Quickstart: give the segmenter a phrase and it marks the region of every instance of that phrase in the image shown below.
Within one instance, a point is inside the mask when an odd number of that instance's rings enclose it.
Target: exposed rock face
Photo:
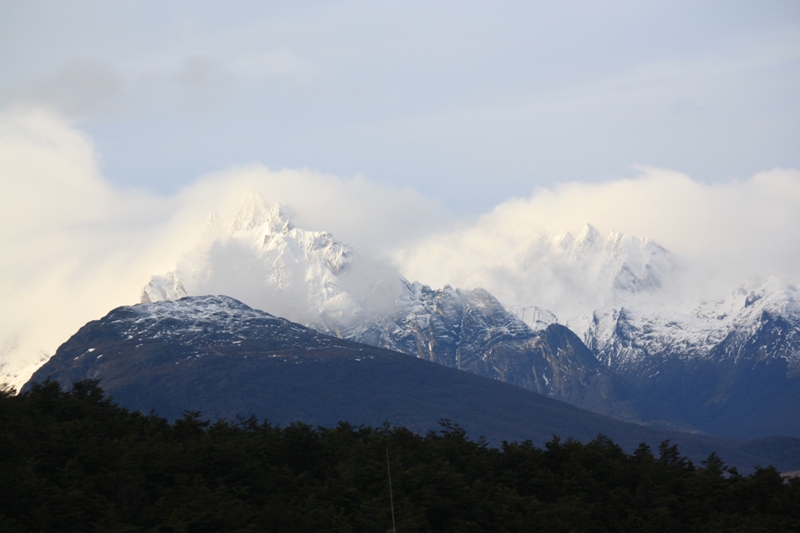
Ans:
[[[534,331],[502,306],[491,294],[483,290],[466,291],[447,287],[436,291],[417,283],[410,287],[411,299],[394,314],[381,320],[364,323],[347,332],[347,338],[399,351],[441,364],[510,383],[607,415],[624,417],[631,420],[641,420],[633,391],[620,379],[600,364],[577,336],[564,326],[552,324],[543,330]]]

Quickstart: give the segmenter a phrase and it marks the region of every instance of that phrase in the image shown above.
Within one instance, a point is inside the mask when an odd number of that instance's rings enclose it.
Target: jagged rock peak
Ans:
[[[295,227],[291,219],[293,214],[287,206],[279,202],[274,204],[267,214],[266,220],[269,233],[275,233],[286,234]]]
[[[608,240],[612,243],[619,243],[625,239],[626,239],[627,235],[620,231],[616,230],[612,230],[609,234]]]
[[[267,209],[262,198],[257,192],[250,190],[246,194],[231,226],[229,234],[232,236],[259,228],[264,228],[267,234],[287,234],[294,226],[291,220],[293,213],[286,205],[279,203],[274,204],[271,208]]]
[[[582,231],[579,235],[577,239],[579,242],[583,242],[589,244],[593,243],[600,238],[600,234],[598,230],[591,224],[587,223]]]
[[[230,232],[231,235],[251,230],[262,225],[267,219],[267,211],[262,199],[257,192],[251,190],[246,193],[244,198],[231,225]]]
[[[567,249],[573,243],[575,239],[571,232],[567,231],[562,231],[562,232],[552,237],[552,242],[562,250]]]
[[[534,331],[539,331],[545,329],[552,324],[558,323],[558,319],[555,314],[545,309],[531,305],[527,306],[509,305],[504,307],[527,325]]]
[[[153,276],[148,283],[143,289],[140,298],[141,303],[152,303],[164,301],[175,300],[188,296],[188,293],[179,277],[174,270],[163,276]]]

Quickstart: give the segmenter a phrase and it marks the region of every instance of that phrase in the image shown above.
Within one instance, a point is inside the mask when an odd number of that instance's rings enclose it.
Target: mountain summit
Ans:
[[[356,320],[379,299],[384,298],[380,285],[386,285],[385,267],[360,259],[351,247],[333,238],[330,233],[304,230],[293,226],[290,210],[278,203],[267,209],[258,194],[249,192],[226,233],[215,227],[209,229],[210,237],[180,261],[175,270],[153,277],[143,290],[141,301],[152,302],[178,298],[189,295],[226,294],[298,322],[311,324],[320,329],[336,330]]]
[[[554,323],[534,331],[484,289],[464,290],[447,286],[439,290],[411,282],[385,264],[365,258],[327,232],[309,231],[293,226],[286,208],[276,204],[268,210],[258,196],[248,193],[229,231],[205,243],[179,263],[177,269],[151,279],[143,291],[142,302],[168,301],[188,295],[225,294],[258,308],[300,323],[327,334],[401,352],[444,365],[515,384],[605,414],[640,419],[631,391],[597,362],[579,339],[565,328]]]
[[[310,231],[294,226],[288,208],[277,204],[268,209],[256,194],[248,194],[227,232],[215,218],[208,238],[166,274],[153,277],[142,292],[143,303],[221,293],[330,335],[388,349],[513,384],[601,413],[630,421],[739,438],[777,434],[800,436],[800,418],[795,407],[800,398],[800,306],[796,287],[775,281],[738,290],[727,298],[699,304],[692,312],[677,310],[660,301],[681,271],[680,262],[656,242],[613,231],[606,237],[589,224],[576,238],[567,232],[555,238],[542,236],[524,258],[532,276],[541,274],[543,282],[556,276],[579,280],[572,294],[589,294],[585,299],[565,300],[556,314],[541,307],[535,299],[525,306],[506,306],[485,289],[434,288],[407,280],[390,266],[367,258],[325,231]],[[585,302],[594,302],[598,307],[584,309]]]

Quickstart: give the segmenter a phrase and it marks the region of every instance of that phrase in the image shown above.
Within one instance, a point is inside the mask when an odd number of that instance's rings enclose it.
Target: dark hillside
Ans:
[[[436,428],[439,420],[448,419],[462,426],[472,438],[485,437],[491,444],[529,439],[540,445],[555,435],[587,442],[602,433],[632,452],[641,441],[654,448],[668,438],[696,462],[715,451],[746,473],[756,465],[772,464],[782,470],[796,470],[800,439],[783,440],[780,451],[771,446],[734,447],[720,439],[650,429],[604,417],[517,387],[397,353],[330,337],[250,308],[226,297],[204,297],[120,308],[80,329],[32,379],[31,384],[51,378],[67,388],[79,380],[94,379],[124,407],[146,413],[152,411],[173,421],[185,410],[198,411],[211,420],[253,415],[282,426],[298,421],[314,425],[333,426],[342,420],[355,425],[378,425],[387,422],[422,433]]]

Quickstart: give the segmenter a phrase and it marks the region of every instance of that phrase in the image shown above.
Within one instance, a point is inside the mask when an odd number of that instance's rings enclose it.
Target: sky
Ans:
[[[0,270],[0,360],[36,364],[81,325],[118,305],[134,303],[149,276],[165,272],[197,241],[209,212],[231,212],[246,190],[259,189],[266,202],[286,202],[304,228],[322,230],[395,264],[407,277],[428,283],[494,287],[490,264],[518,253],[537,231],[578,233],[588,221],[605,234],[613,229],[656,240],[676,254],[710,268],[718,266],[734,277],[755,274],[797,275],[800,184],[800,4],[793,1],[334,2],[89,1],[0,1]]]
[[[52,107],[92,138],[100,155],[102,175],[114,185],[171,194],[195,181],[200,174],[256,162],[272,168],[306,168],[345,177],[360,175],[397,187],[411,187],[460,213],[476,215],[513,196],[528,196],[536,186],[572,181],[603,181],[634,176],[633,164],[681,171],[703,182],[745,178],[773,167],[798,167],[800,60],[800,6],[797,2],[681,1],[449,2],[254,2],[152,1],[5,1],[0,6],[0,104],[27,103]]]

